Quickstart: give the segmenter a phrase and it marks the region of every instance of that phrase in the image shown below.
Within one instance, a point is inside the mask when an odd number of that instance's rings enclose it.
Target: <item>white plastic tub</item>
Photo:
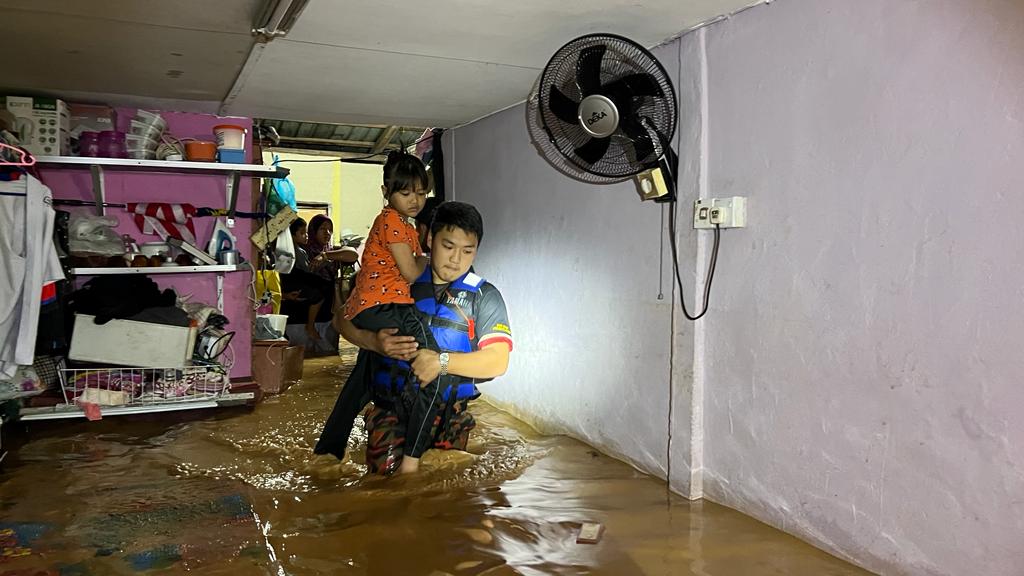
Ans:
[[[213,131],[216,137],[217,145],[218,149],[224,149],[239,150],[244,149],[245,137],[246,130],[243,127],[235,125],[219,125],[214,127]]]
[[[189,365],[192,357],[196,338],[196,328],[114,319],[103,325],[94,324],[94,316],[76,314],[69,359],[111,365],[146,367],[176,367]]]

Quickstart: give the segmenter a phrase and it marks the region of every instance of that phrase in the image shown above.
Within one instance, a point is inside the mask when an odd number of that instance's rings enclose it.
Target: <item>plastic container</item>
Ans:
[[[218,161],[222,163],[228,163],[241,164],[245,162],[245,151],[241,149],[235,150],[236,149],[218,148]]]
[[[167,127],[166,121],[157,113],[148,111],[147,110],[137,109],[135,119],[141,123],[145,124],[154,125],[160,128],[161,131],[165,131]]]
[[[148,242],[142,244],[139,248],[140,252],[147,257],[159,255],[168,255],[172,248],[165,242]]]
[[[127,158],[136,159],[156,159],[155,151],[148,149],[144,148],[140,149],[134,148],[127,148],[126,151]]]
[[[108,131],[99,132],[98,139],[98,153],[100,157],[117,158],[127,158],[127,152],[124,132]]]
[[[126,144],[129,149],[146,149],[155,151],[159,144],[159,140],[155,140],[147,137],[133,134],[128,134],[126,137]]]
[[[245,137],[246,130],[243,127],[235,125],[218,125],[213,128],[217,143],[218,148],[237,150],[244,149]]]
[[[80,134],[78,139],[79,155],[85,157],[95,157],[99,156],[99,133],[90,131],[85,131]]]
[[[187,160],[192,161],[215,162],[217,157],[217,148],[215,143],[204,141],[190,141],[185,143],[185,153]]]
[[[159,140],[164,131],[164,128],[157,124],[149,124],[141,122],[137,120],[132,120],[130,124],[129,134],[146,137],[152,140]]]

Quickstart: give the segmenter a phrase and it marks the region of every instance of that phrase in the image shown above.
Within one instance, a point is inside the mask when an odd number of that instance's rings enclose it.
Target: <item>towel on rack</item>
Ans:
[[[196,208],[190,204],[162,203],[127,203],[126,210],[134,215],[135,221],[140,231],[145,234],[157,234],[161,239],[176,238],[194,244],[196,243],[194,226],[192,219],[196,214]]]

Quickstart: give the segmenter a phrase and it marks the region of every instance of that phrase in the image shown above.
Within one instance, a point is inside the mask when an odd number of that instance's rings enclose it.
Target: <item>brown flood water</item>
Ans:
[[[33,424],[4,463],[0,481],[0,576],[45,575],[77,576],[137,574],[286,575],[572,575],[576,574],[742,576],[781,575],[839,576],[867,573],[728,508],[667,495],[664,484],[569,438],[541,436],[519,421],[479,400],[472,406],[479,423],[467,454],[430,452],[424,461],[424,472],[414,477],[385,479],[364,476],[361,428],[353,438],[353,461],[313,456],[311,449],[353,358],[350,349],[344,357],[306,361],[305,380],[281,396],[268,398],[253,411],[193,414],[189,420],[145,417],[65,424]],[[598,545],[575,544],[575,535],[581,521],[603,522],[605,533]]]

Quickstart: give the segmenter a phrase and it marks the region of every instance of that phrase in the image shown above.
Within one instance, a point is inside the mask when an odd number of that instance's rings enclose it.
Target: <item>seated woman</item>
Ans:
[[[336,283],[341,265],[356,258],[352,249],[335,249],[331,247],[333,224],[324,214],[312,217],[307,227],[302,219],[295,220],[291,228],[296,249],[295,265],[291,274],[282,275],[282,291],[287,295],[282,305],[282,313],[289,317],[286,335],[291,343],[305,346],[307,355],[334,354],[338,351],[338,334],[331,324],[336,292]]]
[[[320,277],[310,272],[309,257],[305,249],[308,242],[307,225],[305,220],[300,217],[293,221],[289,227],[295,249],[295,260],[291,273],[281,274],[282,300],[282,313],[288,316],[288,324],[305,323],[305,331],[308,338],[315,341],[320,339],[315,324],[325,298],[325,281]]]

